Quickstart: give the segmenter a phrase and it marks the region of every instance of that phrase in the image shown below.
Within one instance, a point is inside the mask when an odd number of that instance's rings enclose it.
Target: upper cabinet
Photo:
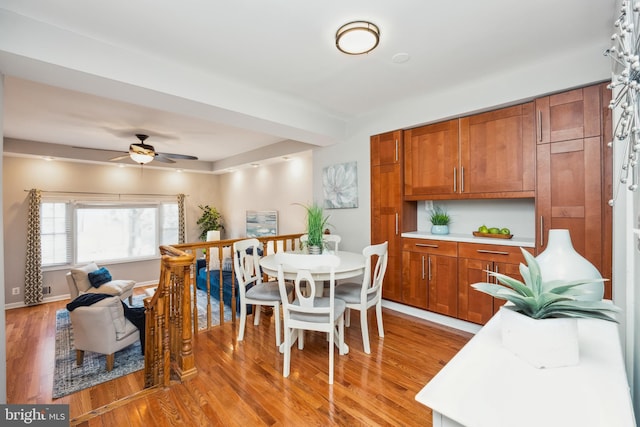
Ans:
[[[597,85],[573,90],[536,99],[535,103],[537,118],[536,140],[538,144],[557,142],[599,136],[601,132],[601,119],[602,115],[600,99],[600,88]]]
[[[431,199],[512,198],[534,197],[535,183],[535,158],[534,103],[528,103],[484,113],[425,126],[405,131],[405,200]]]

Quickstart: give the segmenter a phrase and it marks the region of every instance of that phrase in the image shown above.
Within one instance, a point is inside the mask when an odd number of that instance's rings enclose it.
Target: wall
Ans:
[[[21,303],[23,299],[24,272],[26,248],[26,218],[28,206],[26,189],[36,188],[41,190],[56,191],[156,194],[186,194],[185,207],[187,241],[197,241],[200,234],[195,222],[200,215],[199,204],[210,204],[219,208],[226,217],[226,211],[223,205],[218,176],[209,174],[178,172],[148,167],[129,167],[121,168],[114,165],[80,163],[65,161],[48,161],[38,158],[11,157],[5,155],[3,159],[3,210],[4,218],[3,222],[5,241],[12,243],[4,256],[4,297],[7,304]],[[127,278],[142,282],[154,281],[158,279],[159,269],[159,260],[119,263],[106,266],[115,278]],[[69,294],[64,275],[67,268],[43,272],[43,285],[52,287],[52,293],[45,297],[54,297]],[[12,287],[18,287],[22,290],[19,296],[10,295]],[[76,199],[81,200],[82,196],[77,194]]]
[[[311,171],[312,167],[312,151],[307,151],[294,156],[289,156],[290,160],[258,167],[242,169],[220,176],[220,186],[223,190],[222,202],[225,212],[234,212],[232,216],[227,215],[224,219],[226,238],[237,238],[245,236],[245,214],[247,210],[278,210],[278,234],[304,233],[306,227],[305,220],[305,213],[302,207],[295,205],[295,203],[307,204],[312,201]]]
[[[0,404],[6,404],[7,400],[6,389],[6,328],[2,327],[0,330]],[[4,103],[0,101],[0,147],[3,147],[4,140],[3,135],[3,121]],[[6,289],[5,282],[4,273],[6,262],[0,262],[0,289]],[[4,260],[4,236],[3,229],[0,229],[0,260]],[[3,99],[4,85],[4,75],[0,72],[0,99]],[[0,188],[2,188],[4,181],[4,177],[3,173],[4,167],[4,163],[0,163]],[[5,325],[5,311],[0,309],[0,325]],[[3,292],[0,292],[0,307],[4,307],[5,303],[5,296]],[[3,221],[4,213],[0,209],[0,221]]]

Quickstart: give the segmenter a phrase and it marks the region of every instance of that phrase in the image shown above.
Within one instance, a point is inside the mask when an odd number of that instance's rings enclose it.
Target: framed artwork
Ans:
[[[324,208],[334,209],[347,208],[354,208],[358,207],[357,167],[357,162],[352,162],[337,164],[323,168],[322,180],[323,184],[324,200]]]
[[[277,219],[278,215],[277,211],[258,211],[252,210],[250,211],[246,211],[246,237],[249,238],[264,236],[277,236]]]

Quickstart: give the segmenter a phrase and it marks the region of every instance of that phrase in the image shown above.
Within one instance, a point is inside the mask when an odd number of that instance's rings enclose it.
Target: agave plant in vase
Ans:
[[[579,361],[579,355],[577,318],[590,318],[616,322],[615,314],[621,309],[607,301],[586,301],[577,299],[593,290],[583,285],[594,282],[593,278],[574,280],[559,280],[543,281],[537,261],[529,252],[520,248],[528,265],[520,264],[520,273],[525,283],[500,273],[488,271],[487,273],[495,278],[498,283],[479,282],[471,285],[474,289],[510,302],[501,308],[502,345],[537,368],[547,368],[576,365]]]

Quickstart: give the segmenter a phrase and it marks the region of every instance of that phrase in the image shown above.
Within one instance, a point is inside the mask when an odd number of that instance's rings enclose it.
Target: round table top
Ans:
[[[364,255],[360,253],[341,251],[334,252],[340,259],[340,263],[335,269],[335,279],[341,279],[353,277],[363,274],[366,260]],[[264,272],[270,276],[277,276],[278,269],[278,265],[275,260],[275,254],[271,254],[264,257],[260,260],[260,264]],[[312,272],[313,276],[317,279],[324,280],[328,280],[329,268],[316,270]],[[289,279],[291,274],[295,275],[295,271],[290,271],[284,270],[285,278]]]

